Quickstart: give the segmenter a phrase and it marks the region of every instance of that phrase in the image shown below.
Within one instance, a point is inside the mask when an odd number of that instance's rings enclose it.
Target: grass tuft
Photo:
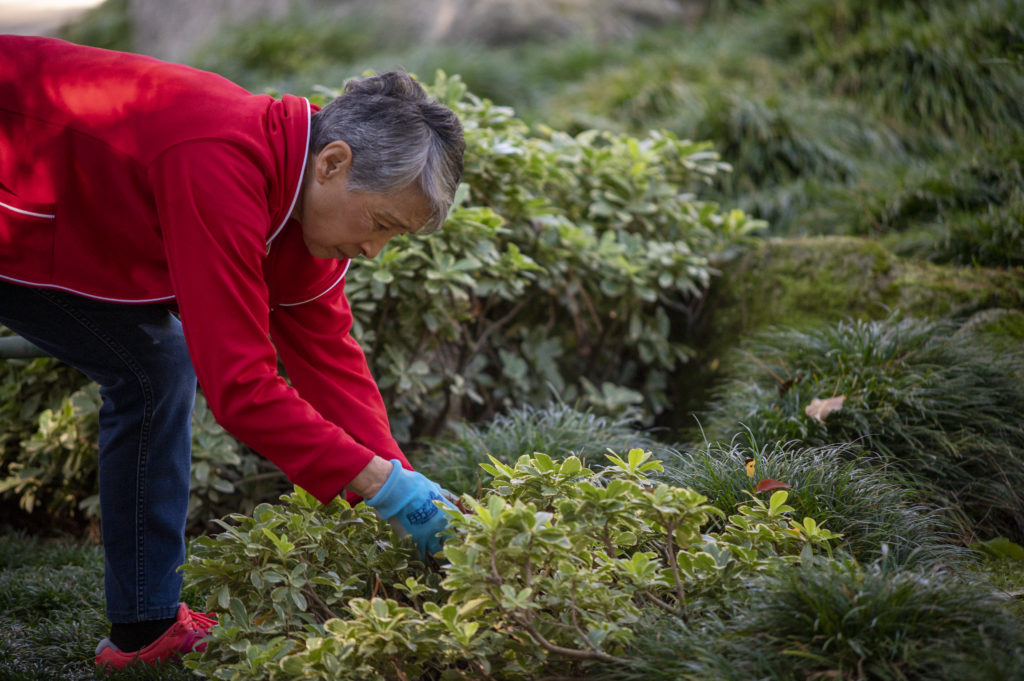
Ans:
[[[807,331],[781,330],[767,332],[747,343],[731,361],[727,380],[713,391],[715,402],[706,425],[711,439],[726,441],[747,430],[755,442],[796,440],[812,447],[848,441],[878,455],[878,460],[925,493],[933,505],[961,509],[982,536],[1005,535],[1019,539],[1024,536],[1024,425],[1024,387],[1019,380],[1024,352],[997,352],[976,336],[956,336],[953,323],[891,317],[878,322],[842,322]],[[804,412],[813,399],[846,396],[843,407],[819,422]]]
[[[750,604],[750,614],[744,628],[750,638],[781,652],[801,678],[876,679],[880,680],[929,679],[941,680],[1021,678],[1020,660],[1024,654],[1024,629],[1021,621],[1004,608],[1004,600],[991,591],[935,574],[896,572],[851,563],[831,562],[807,566],[769,576]]]
[[[70,540],[43,540],[18,532],[3,532],[0,538],[0,679],[15,681],[79,681],[89,679],[105,679],[109,681],[182,681],[196,677],[181,665],[142,666],[102,675],[95,670],[93,651],[98,642],[108,634],[108,624],[104,613],[102,548],[94,544]]]
[[[687,486],[709,497],[711,502],[726,513],[733,513],[740,504],[748,502],[757,481],[769,478],[792,485],[787,503],[794,507],[799,518],[811,517],[831,530],[843,534],[839,547],[863,562],[874,562],[907,567],[963,564],[968,556],[966,550],[951,544],[956,538],[955,527],[939,510],[921,502],[917,495],[871,465],[854,445],[842,444],[807,447],[794,442],[763,445],[734,443],[728,444],[705,443],[704,447],[680,452],[665,461],[667,477],[675,484]],[[744,463],[749,459],[755,460],[755,477],[747,478]]]
[[[522,406],[483,424],[456,424],[451,435],[428,442],[423,456],[416,458],[418,469],[455,493],[478,493],[485,481],[479,463],[487,463],[489,455],[506,463],[514,463],[520,455],[538,452],[565,452],[605,464],[604,454],[608,449],[620,453],[636,447],[652,451],[659,456],[668,449],[634,426],[637,419],[628,412],[618,419],[604,417],[563,404],[552,404],[542,408]]]

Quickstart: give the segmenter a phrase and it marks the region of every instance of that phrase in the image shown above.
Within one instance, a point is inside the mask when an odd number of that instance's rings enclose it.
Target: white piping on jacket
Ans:
[[[351,260],[348,260],[340,277],[334,281],[331,285],[321,292],[309,299],[293,303],[279,303],[279,306],[286,307],[296,306],[311,302],[326,294],[339,284],[344,278],[351,264]]]
[[[297,186],[287,213],[279,227],[266,241],[267,252],[269,253],[269,249],[272,241],[284,228],[291,216],[298,198],[301,189],[308,158],[309,145],[311,133],[311,107],[308,99],[303,98],[306,104],[307,120],[307,133],[303,161]]]
[[[139,304],[146,303],[167,302],[175,299],[174,295],[155,298],[137,299],[117,298],[105,297],[91,294],[67,287],[58,285],[41,283],[24,280],[0,274],[0,279],[6,280],[12,282],[39,288],[52,289],[68,292],[88,298],[105,302],[122,303],[132,303]]]
[[[176,300],[174,295],[152,298],[137,299],[104,297],[88,293],[64,286],[28,281],[0,274],[0,279],[19,284],[41,288],[68,292],[88,298],[107,302],[137,304],[164,302]],[[303,162],[297,187],[287,214],[278,228],[266,242],[269,251],[270,243],[283,229],[290,217],[298,198],[308,158],[309,141],[311,133],[311,107],[308,99],[303,98],[306,104],[307,120],[307,134]],[[344,279],[351,262],[349,261],[340,277],[326,289],[310,299],[296,303],[282,303],[281,306],[294,306],[309,302],[322,296],[328,292]],[[0,202],[0,206],[25,215],[47,219],[56,219],[55,215],[31,212]]]
[[[0,206],[4,207],[14,212],[29,216],[47,219],[55,219],[56,215],[50,214],[38,213],[25,210],[16,207],[2,202],[0,202]]]

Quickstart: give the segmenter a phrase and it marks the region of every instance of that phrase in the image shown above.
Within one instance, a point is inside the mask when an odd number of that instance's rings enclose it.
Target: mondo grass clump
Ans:
[[[627,451],[636,447],[651,451],[660,457],[668,449],[637,427],[639,415],[628,410],[616,418],[596,414],[592,411],[554,402],[544,407],[522,405],[481,424],[454,423],[448,436],[427,441],[423,455],[416,457],[417,469],[455,493],[478,493],[489,476],[479,467],[492,457],[503,463],[515,462],[521,455],[536,452],[564,451],[582,458],[602,460],[606,451]]]
[[[602,666],[586,677],[595,681],[748,681],[752,679],[779,681],[838,680],[847,681],[976,680],[1009,681],[1024,678],[1020,663],[1024,649],[1024,622],[1009,609],[1006,598],[986,587],[968,584],[949,573],[860,564],[852,560],[808,559],[783,571],[774,571],[697,618],[661,618],[641,620],[636,626],[630,665]]]
[[[861,561],[904,566],[934,566],[963,564],[967,550],[952,543],[956,540],[955,526],[937,509],[921,502],[915,492],[895,482],[866,459],[855,445],[840,444],[812,447],[793,442],[761,445],[706,443],[700,447],[685,449],[665,459],[665,477],[674,483],[687,486],[705,495],[718,508],[728,514],[755,496],[767,497],[771,492],[756,492],[757,484],[764,480],[775,480],[789,485],[788,505],[794,506],[796,517],[810,517],[842,536],[837,546]]]
[[[1024,197],[1018,192],[1002,205],[987,207],[984,211],[970,212],[957,212],[941,221],[940,237],[929,255],[930,259],[937,262],[994,267],[1024,267]]]
[[[880,468],[919,489],[931,504],[953,510],[963,522],[964,539],[1002,535],[1020,540],[1024,533],[1024,386],[1020,381],[1024,350],[994,350],[981,335],[957,334],[954,322],[902,319],[895,315],[881,321],[845,321],[805,331],[780,329],[763,333],[744,344],[728,363],[727,378],[713,390],[713,403],[705,424],[710,440],[727,441],[746,432],[754,442],[797,441],[812,448],[845,441],[859,446],[845,451],[848,457],[857,458],[856,452],[873,453],[866,461],[877,461]],[[832,410],[813,411],[826,398]]]
[[[940,574],[890,570],[850,562],[818,561],[768,575],[749,603],[749,614],[743,623],[744,639],[752,649],[771,650],[784,659],[795,678],[892,680],[923,679],[957,681],[965,679],[1024,679],[1020,663],[1024,656],[1024,623],[1006,608],[1005,599],[993,592]]]
[[[925,13],[917,12],[887,13],[837,49],[821,43],[805,67],[809,75],[842,96],[852,97],[913,127],[940,131],[953,137],[972,136],[988,137],[1024,130],[1021,101],[1024,94],[1024,77],[1010,59],[1024,38],[1024,6],[1014,0],[988,0],[935,8]]]

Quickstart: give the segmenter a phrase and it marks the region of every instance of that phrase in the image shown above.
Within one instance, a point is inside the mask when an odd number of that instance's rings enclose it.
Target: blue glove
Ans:
[[[384,484],[372,498],[364,500],[368,505],[378,511],[385,520],[397,520],[403,529],[412,536],[422,557],[440,551],[444,538],[437,535],[448,528],[448,518],[434,502],[439,501],[451,508],[456,508],[446,497],[441,487],[421,474],[404,468],[398,459],[392,459],[393,470]]]

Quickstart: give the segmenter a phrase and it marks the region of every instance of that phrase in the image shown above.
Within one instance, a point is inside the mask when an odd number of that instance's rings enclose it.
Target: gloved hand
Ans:
[[[364,501],[386,520],[397,520],[401,527],[412,536],[422,557],[440,551],[444,540],[439,534],[448,528],[448,517],[433,503],[438,500],[452,509],[456,508],[449,499],[450,494],[420,473],[403,468],[398,459],[392,459],[393,470],[384,484],[373,497]]]

